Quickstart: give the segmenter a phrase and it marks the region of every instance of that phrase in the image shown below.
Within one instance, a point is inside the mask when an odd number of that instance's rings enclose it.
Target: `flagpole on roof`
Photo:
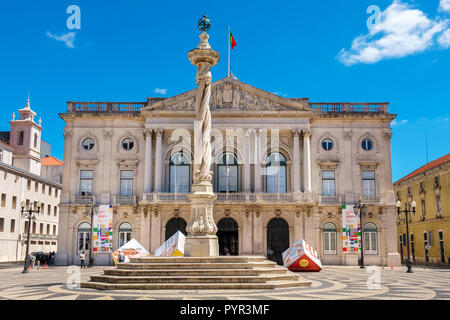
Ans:
[[[230,51],[231,41],[230,37],[231,33],[231,29],[229,25],[229,27],[228,40],[228,77],[230,77],[231,71],[231,49]]]

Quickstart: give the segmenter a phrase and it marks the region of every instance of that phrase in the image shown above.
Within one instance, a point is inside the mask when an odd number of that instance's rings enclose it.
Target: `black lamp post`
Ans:
[[[363,238],[364,234],[363,233],[363,218],[366,214],[367,212],[367,208],[366,204],[362,204],[361,201],[360,199],[358,202],[359,203],[354,204],[354,211],[357,216],[359,211],[360,222],[361,232],[361,239],[360,243],[361,247],[361,259],[360,268],[365,268],[364,263],[364,255]]]
[[[21,273],[28,273],[29,259],[29,254],[30,236],[31,224],[32,220],[36,220],[35,215],[40,213],[40,203],[38,200],[35,204],[35,208],[33,210],[31,202],[28,210],[25,210],[25,205],[26,205],[25,201],[21,201],[21,211],[22,217],[27,218],[28,218],[28,220],[27,241],[26,252],[24,262],[24,269]]]
[[[89,258],[88,267],[90,267],[94,265],[94,259],[92,254],[93,240],[93,220],[94,214],[97,214],[98,210],[98,205],[94,203],[94,202],[93,198],[91,204],[86,204],[85,207],[85,215],[90,215],[91,219],[91,232],[90,236],[89,253]]]
[[[412,219],[411,212],[414,216],[415,215],[416,207],[416,203],[413,199],[410,203],[405,203],[405,209],[401,211],[401,203],[398,199],[396,203],[398,218],[401,219],[401,213],[405,213],[406,232],[407,242],[407,258],[406,262],[407,268],[407,273],[413,273],[412,268],[412,263],[410,255],[409,229],[408,226]]]

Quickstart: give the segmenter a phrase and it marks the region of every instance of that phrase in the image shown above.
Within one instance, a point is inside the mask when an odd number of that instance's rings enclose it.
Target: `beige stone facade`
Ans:
[[[213,185],[217,198],[214,202],[214,219],[218,226],[219,245],[223,255],[225,245],[231,254],[267,256],[278,261],[283,250],[302,237],[318,251],[324,264],[357,264],[358,255],[342,253],[342,204],[352,204],[359,200],[368,205],[368,215],[364,220],[376,226],[375,239],[365,256],[365,264],[400,264],[397,248],[394,198],[391,178],[390,123],[396,116],[388,112],[388,103],[312,103],[306,98],[283,98],[228,77],[213,83],[210,107],[212,115]],[[86,235],[79,231],[79,226],[91,220],[85,213],[85,203],[110,204],[114,206],[114,249],[120,245],[121,237],[134,237],[152,252],[165,241],[169,233],[189,222],[190,204],[188,196],[192,182],[195,106],[195,89],[171,98],[149,98],[143,103],[83,102],[68,102],[67,112],[59,114],[66,124],[64,132],[65,142],[64,166],[57,264],[77,264],[80,247],[86,249]],[[107,254],[98,254],[96,264],[107,264],[112,262]],[[129,223],[131,230],[120,232],[121,223]],[[223,153],[231,154],[230,160],[223,161]],[[273,156],[279,154],[279,164]]]

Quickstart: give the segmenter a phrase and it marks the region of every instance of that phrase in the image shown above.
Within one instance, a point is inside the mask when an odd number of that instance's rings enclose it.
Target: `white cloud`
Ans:
[[[445,11],[450,13],[450,0],[440,0],[440,5],[439,9],[442,11]]]
[[[405,124],[409,121],[405,119],[403,120],[397,121],[395,118],[391,123],[391,126],[398,126],[404,124]]]
[[[60,36],[55,35],[48,31],[47,30],[46,35],[49,37],[58,41],[64,42],[67,47],[71,48],[75,48],[74,43],[75,38],[76,34],[75,32],[69,32],[65,33]]]
[[[448,29],[442,33],[438,39],[438,43],[445,49],[450,47],[450,28]]]
[[[353,65],[359,63],[375,63],[385,59],[398,58],[413,54],[422,52],[434,44],[434,38],[446,28],[448,24],[449,20],[433,19],[428,18],[425,13],[420,10],[412,8],[409,4],[403,3],[399,0],[396,0],[384,11],[380,13],[380,21],[370,30],[368,34],[358,36],[353,41],[351,48],[348,50],[342,49],[338,55],[338,59],[346,65]]]
[[[154,89],[154,93],[158,93],[164,95],[166,94],[168,89],[164,89],[156,88]]]

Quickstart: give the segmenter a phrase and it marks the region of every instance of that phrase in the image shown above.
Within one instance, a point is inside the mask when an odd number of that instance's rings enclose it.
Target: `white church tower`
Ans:
[[[10,144],[15,149],[13,161],[13,165],[18,168],[22,169],[37,175],[40,175],[41,169],[40,153],[41,137],[41,118],[38,124],[34,122],[35,112],[30,109],[30,99],[28,99],[25,108],[18,110],[21,119],[15,120],[14,112],[12,117],[10,135]]]

